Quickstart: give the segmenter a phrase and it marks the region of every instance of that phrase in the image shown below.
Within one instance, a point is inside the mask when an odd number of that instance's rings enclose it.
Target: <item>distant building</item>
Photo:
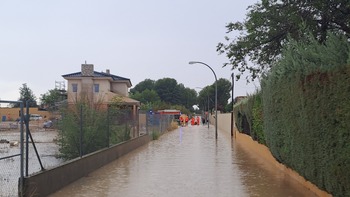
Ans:
[[[67,102],[68,106],[73,105],[80,101],[87,102],[91,105],[100,109],[106,109],[112,104],[116,102],[124,109],[130,110],[131,116],[127,118],[133,122],[132,131],[132,137],[138,136],[139,126],[138,109],[140,105],[139,101],[132,99],[128,97],[128,90],[132,85],[130,79],[111,74],[109,69],[106,70],[106,72],[98,72],[94,71],[94,64],[81,64],[81,71],[69,74],[62,75],[62,77],[68,81],[67,86]]]
[[[130,79],[111,74],[109,69],[106,70],[106,72],[98,72],[94,71],[94,64],[81,64],[81,71],[69,74],[62,75],[62,77],[68,81],[67,88],[67,97],[68,105],[74,104],[78,101],[84,100],[94,104],[102,105],[103,106],[108,106],[114,98],[118,97],[124,105],[129,106],[137,107],[141,104],[139,101],[132,99],[128,97],[128,90],[132,85]]]

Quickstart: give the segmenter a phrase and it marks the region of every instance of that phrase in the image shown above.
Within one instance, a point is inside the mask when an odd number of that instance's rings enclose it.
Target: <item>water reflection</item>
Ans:
[[[233,145],[234,152],[233,156],[236,162],[242,175],[242,179],[245,186],[249,192],[249,196],[270,197],[274,197],[287,196],[291,197],[293,196],[297,197],[301,196],[310,197],[316,197],[316,195],[297,182],[288,175],[277,169],[272,165],[266,162],[260,158],[253,154],[249,153],[246,149],[242,148],[242,145],[237,143]]]
[[[179,128],[177,131],[170,132],[162,136],[159,140],[153,141],[148,144],[92,173],[88,176],[77,181],[52,195],[53,196],[211,196],[313,196],[306,189],[291,181],[280,173],[275,171],[269,166],[258,160],[243,150],[242,147],[231,141],[230,136],[226,136],[219,132],[219,138],[215,141],[215,133],[213,128],[208,130],[206,126],[191,126]]]

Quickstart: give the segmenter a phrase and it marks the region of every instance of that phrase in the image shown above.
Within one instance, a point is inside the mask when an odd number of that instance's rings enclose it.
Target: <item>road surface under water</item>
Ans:
[[[158,139],[118,159],[51,195],[51,197],[66,196],[82,196],[86,197],[105,196],[157,197],[180,196],[220,197],[228,196],[243,197],[248,196],[285,197],[292,196],[299,197],[304,196],[311,197],[316,195],[289,177],[245,150],[227,135],[219,131],[217,140],[215,140],[214,126],[209,129],[205,126],[195,126],[183,127],[165,134]]]

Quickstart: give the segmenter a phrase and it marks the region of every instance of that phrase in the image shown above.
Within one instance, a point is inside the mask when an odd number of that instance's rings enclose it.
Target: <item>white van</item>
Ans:
[[[41,120],[42,118],[42,116],[38,114],[30,114],[30,120]]]

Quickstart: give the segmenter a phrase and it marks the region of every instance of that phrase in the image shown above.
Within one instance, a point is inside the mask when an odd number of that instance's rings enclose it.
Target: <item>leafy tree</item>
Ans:
[[[223,66],[232,65],[232,69],[237,69],[242,73],[248,70],[251,74],[246,80],[253,80],[258,77],[272,66],[280,58],[281,50],[285,44],[289,42],[290,38],[297,40],[305,36],[305,29],[310,29],[314,37],[322,44],[327,38],[327,31],[330,31],[345,35],[350,39],[350,4],[348,0],[334,0],[330,1],[316,0],[312,1],[294,0],[287,1],[273,0],[262,0],[262,1],[248,7],[248,13],[244,22],[237,22],[229,23],[226,27],[229,34],[236,30],[241,34],[233,39],[226,37],[226,43],[219,43],[216,50],[220,53],[225,53],[230,61]],[[247,64],[249,60],[254,64]],[[237,74],[237,79],[241,76]]]
[[[219,111],[226,112],[226,106],[230,97],[231,86],[231,82],[230,81],[226,79],[221,78],[217,80],[217,108]],[[209,109],[213,110],[215,107],[215,81],[213,84],[202,89],[199,93],[197,101],[199,105],[199,107],[203,109],[207,108],[208,102],[208,95],[209,97]]]
[[[214,90],[214,91],[210,90],[213,88],[212,86],[205,86],[199,93],[197,99],[197,103],[200,109],[206,110],[207,112],[208,108],[208,101],[209,103],[209,110],[213,108],[214,106],[214,102],[213,98],[215,99],[215,88]],[[211,92],[214,92],[214,94],[212,95],[210,95]],[[215,87],[214,85],[214,89]]]
[[[22,84],[22,87],[19,88],[20,92],[20,99],[19,97],[18,101],[22,101],[24,103],[24,107],[26,107],[26,101],[29,101],[29,107],[37,107],[36,97],[35,96],[32,90],[28,87],[26,83]],[[20,105],[21,104],[17,103],[12,106],[14,107],[19,107]]]
[[[217,82],[218,83],[217,85],[218,91],[217,89],[218,98],[218,102],[217,100],[218,105],[218,107],[217,105],[218,110],[225,112],[225,108],[228,102],[228,99],[232,96],[230,95],[231,87],[231,82],[228,80],[223,78],[219,78]]]
[[[156,81],[155,86],[155,90],[158,94],[161,100],[167,103],[173,104],[177,104],[180,103],[180,93],[178,85],[176,80],[171,78],[164,78]]]
[[[164,78],[156,81],[150,80],[152,79],[147,79],[141,82],[135,86],[135,88],[130,91],[130,97],[137,100],[141,101],[142,105],[141,104],[141,109],[147,110],[151,109],[155,110],[160,109],[165,109],[169,108],[173,109],[177,109],[184,111],[183,108],[187,108],[185,111],[193,110],[192,106],[196,104],[197,92],[193,89],[187,88],[182,84],[178,84],[176,80],[171,78]],[[178,106],[182,106],[181,108]]]
[[[215,82],[210,86],[205,87],[199,94],[193,89],[187,88],[182,84],[178,84],[176,80],[171,78],[163,78],[155,81],[154,85],[154,89],[144,89],[141,87],[152,87],[153,80],[147,79],[141,82],[141,85],[137,84],[135,88],[138,90],[143,90],[140,92],[134,90],[130,97],[137,100],[141,101],[142,104],[141,109],[147,110],[152,109],[154,110],[171,108],[174,109],[178,109],[182,111],[186,108],[186,111],[194,111],[193,105],[199,104],[201,109],[207,108],[208,102],[208,95],[210,99],[210,109],[213,109],[215,105]],[[227,104],[227,100],[230,98],[231,84],[229,80],[220,78],[218,81],[218,110],[225,112],[225,108]],[[179,106],[183,106],[181,110]]]
[[[147,89],[141,92],[141,93],[137,91],[137,92],[131,95],[130,97],[137,100],[141,102],[142,106],[146,108],[143,109],[148,109],[152,108],[153,104],[160,102],[160,98],[155,90],[151,90]]]
[[[56,103],[64,100],[67,99],[66,91],[65,90],[53,89],[51,90],[50,90],[46,93],[41,95],[40,101],[41,99],[41,105],[44,106],[49,109],[54,109]]]
[[[194,109],[193,108],[193,105],[197,104],[197,92],[193,89],[187,88],[182,84],[178,84],[178,86],[177,86],[180,97],[180,102],[178,104],[182,105],[186,108],[190,110]]]
[[[147,89],[149,90],[153,90],[155,85],[155,81],[150,79],[144,79],[146,80],[142,81],[135,86],[134,88],[130,89],[130,92],[133,94],[137,93],[135,92],[140,92],[140,93]]]

